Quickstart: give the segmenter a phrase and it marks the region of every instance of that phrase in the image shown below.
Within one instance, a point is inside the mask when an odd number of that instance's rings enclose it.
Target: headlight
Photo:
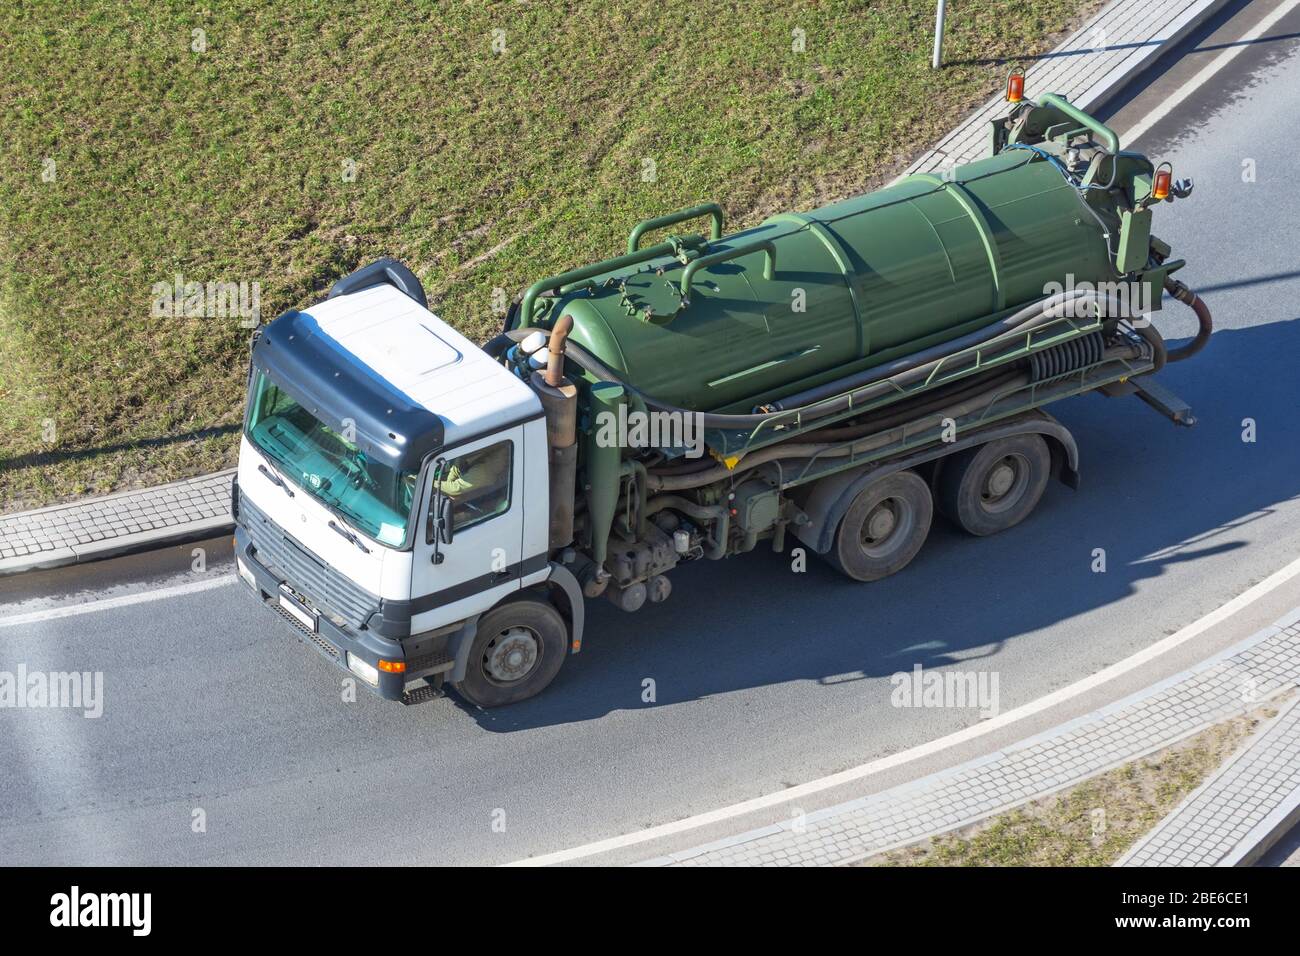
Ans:
[[[253,574],[241,558],[237,558],[237,567],[240,578],[254,590],[258,590],[257,582]]]
[[[372,686],[378,687],[379,675],[378,669],[358,657],[348,650],[346,657],[349,670]]]

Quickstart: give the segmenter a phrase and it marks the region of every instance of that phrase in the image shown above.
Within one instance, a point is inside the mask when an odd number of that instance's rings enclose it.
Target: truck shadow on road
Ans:
[[[1013,642],[1026,642],[1047,661],[1062,655],[1061,642],[1116,626],[1133,629],[1122,656],[1177,630],[1254,582],[1234,553],[1250,545],[1267,547],[1269,531],[1262,520],[1300,493],[1300,387],[1295,364],[1300,352],[1300,319],[1216,332],[1208,348],[1191,361],[1167,367],[1160,379],[1190,402],[1199,422],[1193,430],[1163,421],[1135,397],[1086,396],[1065,401],[1052,410],[1073,431],[1080,446],[1082,483],[1078,493],[1054,483],[1027,522],[995,538],[977,539],[962,534],[938,517],[920,556],[898,576],[872,584],[854,584],[810,554],[805,573],[791,571],[791,558],[766,549],[721,562],[678,568],[670,601],[628,615],[603,601],[590,602],[584,651],[569,659],[554,685],[537,699],[496,712],[471,711],[483,727],[497,733],[588,720],[616,711],[652,708],[786,682],[813,682],[829,694],[858,694],[863,707],[885,705],[891,689],[888,676],[914,668],[998,669],[998,656]],[[1143,600],[1138,587],[1183,565],[1203,563],[1177,600]],[[1124,610],[1062,632],[1056,625],[1127,600]],[[1279,551],[1258,564],[1266,575],[1294,557]],[[1093,572],[1094,549],[1105,550],[1106,572]],[[1243,441],[1245,418],[1255,421],[1255,442]],[[646,680],[654,680],[655,702],[642,701]],[[1212,587],[1216,574],[1232,578],[1224,588]],[[1016,695],[1003,678],[1003,700]]]

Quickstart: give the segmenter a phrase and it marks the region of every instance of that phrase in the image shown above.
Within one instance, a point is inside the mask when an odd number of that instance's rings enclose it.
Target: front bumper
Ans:
[[[245,529],[237,523],[235,531],[235,554],[257,583],[253,589],[263,604],[294,630],[300,640],[383,698],[410,703],[412,696],[406,689],[408,682],[422,678],[432,687],[440,687],[445,673],[451,669],[451,661],[425,637],[410,642],[420,646],[410,648],[401,640],[385,637],[365,628],[357,630],[331,619],[328,609],[312,606],[316,623],[315,630],[281,606],[282,584],[296,591],[295,582],[286,580],[259,561]],[[353,672],[348,665],[348,653],[377,669],[379,660],[404,662],[408,666],[404,674],[378,670],[378,687]],[[407,653],[417,649],[418,654]]]

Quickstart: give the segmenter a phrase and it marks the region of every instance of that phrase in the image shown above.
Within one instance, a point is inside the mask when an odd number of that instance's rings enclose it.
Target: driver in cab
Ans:
[[[489,512],[496,509],[491,507],[496,501],[482,501],[487,492],[504,489],[508,481],[508,471],[510,463],[509,442],[502,442],[464,455],[452,461],[444,471],[444,478],[435,482],[436,489],[454,499],[456,510],[462,511],[469,502],[479,505],[486,505]]]

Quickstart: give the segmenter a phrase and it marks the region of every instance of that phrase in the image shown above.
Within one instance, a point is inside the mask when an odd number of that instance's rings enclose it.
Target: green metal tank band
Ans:
[[[957,181],[948,181],[937,175],[929,173],[915,174],[912,178],[931,183],[946,190],[966,213],[977,230],[988,258],[993,288],[993,299],[990,312],[998,312],[1006,307],[1005,294],[1002,281],[1002,261],[996,238],[988,221],[976,204],[972,196]]]
[[[786,213],[769,218],[768,223],[791,223],[816,236],[823,244],[844,276],[850,304],[854,315],[857,332],[857,356],[867,356],[870,345],[864,320],[863,293],[860,277],[851,265],[847,251],[838,236],[821,221],[799,213]]]

